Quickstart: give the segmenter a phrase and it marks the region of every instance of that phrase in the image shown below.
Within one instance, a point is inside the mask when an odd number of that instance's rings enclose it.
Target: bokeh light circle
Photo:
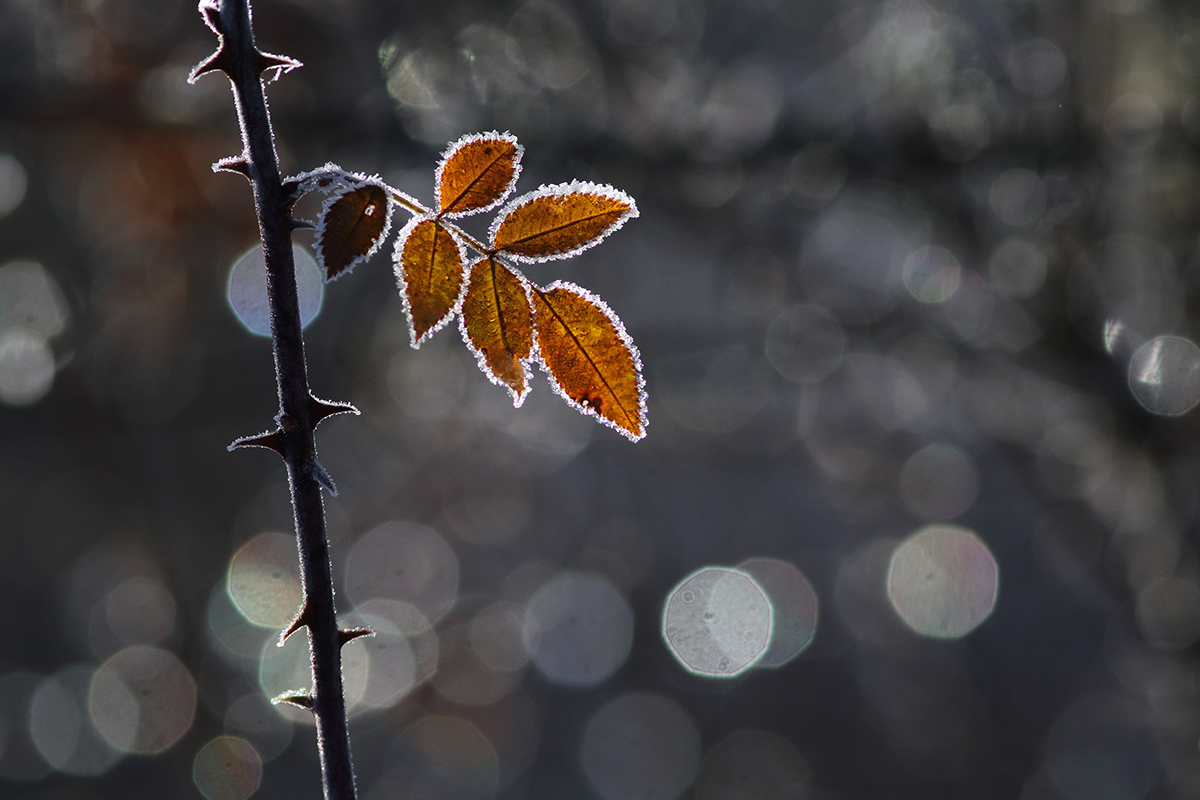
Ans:
[[[258,789],[262,775],[262,760],[253,746],[246,740],[230,736],[219,736],[206,744],[197,752],[193,764],[193,780],[198,790],[208,800],[246,800]]]
[[[752,577],[740,570],[708,567],[691,574],[672,590],[665,605],[663,620],[663,634],[669,648],[682,665],[694,672],[711,677],[733,677],[755,665],[766,651],[772,636],[772,609],[766,594]]]
[[[1136,617],[1138,626],[1146,640],[1157,648],[1168,650],[1182,650],[1200,639],[1200,588],[1195,581],[1178,576],[1164,576],[1151,582],[1138,593],[1136,601]]]
[[[902,620],[916,633],[936,638],[958,638],[972,631],[990,615],[996,603],[998,587],[998,566],[987,546],[970,530],[956,526],[934,525],[918,531],[898,546],[893,554],[888,568],[887,589],[890,601]]]
[[[88,692],[96,670],[92,667],[77,665],[64,668],[41,682],[33,696],[30,711],[30,731],[34,744],[41,755],[55,770],[72,775],[89,777],[104,774],[121,756],[96,731],[88,718]]]
[[[753,558],[739,564],[738,569],[751,576],[768,598],[772,612],[771,635],[769,647],[756,663],[757,667],[779,667],[795,658],[811,644],[817,631],[819,608],[818,598],[810,582],[794,565],[777,559]]]
[[[414,523],[394,521],[381,525],[360,538],[348,555],[346,571],[346,588],[351,600],[359,606],[380,598],[402,601],[415,606],[430,623],[434,623],[450,610],[457,598],[459,575],[458,559],[443,538],[432,528]]]
[[[227,297],[230,307],[240,322],[252,333],[262,336],[270,336],[270,313],[266,282],[265,261],[261,247],[255,246],[243,253],[230,269],[227,285]],[[293,257],[302,328],[308,325],[319,313],[323,301],[324,285],[318,265],[305,248],[298,244],[293,244]]]
[[[587,725],[584,736],[582,758],[584,770],[593,787],[604,800],[674,800],[693,782],[700,760],[700,737],[692,720],[674,700],[656,694],[632,692],[620,696],[600,709]]]
[[[842,360],[845,347],[845,334],[839,320],[826,309],[816,305],[798,304],[785,309],[778,314],[769,326],[765,341],[765,353],[772,366],[788,381],[807,384],[819,382],[834,370]]]
[[[460,797],[472,800],[484,800],[493,796],[498,786],[500,766],[495,748],[486,735],[472,721],[450,716],[427,716],[412,724],[400,737],[400,751],[398,760],[402,762],[404,771],[410,773],[407,792],[390,793],[386,796],[414,796],[412,789],[419,787],[424,790],[418,796],[433,797]]]
[[[227,578],[228,595],[247,619],[256,625],[274,628],[286,627],[294,618],[303,599],[297,548],[294,537],[280,533],[262,533],[243,545],[230,561]]]
[[[624,663],[630,653],[633,635],[633,614],[624,596],[606,579],[595,574],[567,571],[550,580],[528,601],[524,623],[524,638],[527,650],[536,667],[551,681],[574,686],[591,686],[600,683]]]
[[[978,475],[972,459],[957,446],[935,442],[914,453],[903,466],[899,480],[901,496],[910,509],[921,516],[938,520],[952,519],[966,511],[974,503],[978,488]]]
[[[1134,354],[1129,365],[1129,387],[1135,398],[1148,412],[1164,416],[1177,416],[1187,413],[1200,401],[1200,349],[1188,339],[1175,336],[1159,336],[1142,345]]]
[[[93,725],[111,746],[123,752],[148,754],[161,752],[176,743],[191,728],[196,706],[196,685],[186,667],[170,652],[149,646],[134,646],[118,652],[97,671],[91,683],[88,706]]]
[[[45,338],[34,332],[20,328],[12,328],[0,332],[0,402],[14,406],[29,406],[41,400],[50,390],[55,374],[54,355]]]

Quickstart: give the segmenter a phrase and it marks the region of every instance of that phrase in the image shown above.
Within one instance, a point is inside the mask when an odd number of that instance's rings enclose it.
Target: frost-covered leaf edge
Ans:
[[[534,321],[535,310],[532,297],[532,283],[520,270],[501,261],[501,265],[513,273],[523,287],[531,315],[531,350],[528,358],[518,359],[522,366],[525,386],[524,392],[519,393],[492,372],[486,361],[486,356],[474,346],[467,331],[465,317],[461,312],[461,300],[458,317],[460,334],[466,347],[475,357],[477,365],[483,374],[494,384],[502,387],[512,396],[514,408],[519,408],[524,402],[532,388],[532,363],[541,362]],[[464,264],[464,273],[467,277],[464,281],[463,298],[465,298],[470,273],[478,263],[491,257],[485,254],[468,265]]]
[[[488,229],[488,243],[494,250],[496,233],[507,217],[520,207],[544,197],[565,196],[571,194],[591,194],[601,196],[627,204],[628,208],[611,226],[599,235],[570,250],[545,256],[525,256],[498,249],[507,258],[524,263],[538,263],[569,258],[595,246],[619,229],[629,220],[640,216],[634,198],[610,185],[585,181],[573,180],[568,183],[544,184],[537,189],[514,198],[501,208]]]
[[[466,249],[451,227],[443,228],[452,238],[457,248],[463,277],[455,303],[447,313],[418,339],[415,333],[415,327],[407,289],[407,282],[403,274],[401,259],[405,243],[420,222],[431,221],[437,224],[438,220],[437,216],[414,215],[399,232],[393,252],[393,264],[410,336],[410,345],[414,350],[420,348],[429,338],[448,324],[456,315],[460,315],[467,288],[469,271],[467,266]]]
[[[630,352],[637,378],[638,418],[641,429],[640,435],[627,430],[612,421],[598,414],[595,409],[580,403],[569,396],[542,358],[536,323],[534,327],[534,349],[539,367],[546,376],[551,387],[567,404],[583,414],[593,417],[606,426],[612,428],[625,437],[635,442],[645,437],[648,425],[647,412],[648,396],[646,392],[643,366],[639,351],[618,316],[598,295],[569,281],[559,280],[537,290],[543,295],[556,289],[564,289],[578,295],[598,308],[612,323],[619,339]]]
[[[494,130],[489,132],[466,134],[448,145],[441,155],[435,169],[434,184],[434,192],[435,204],[440,206],[441,196],[442,176],[445,165],[453,154],[463,147],[472,142],[490,138],[508,141],[515,145],[516,151],[514,158],[514,174],[505,189],[495,201],[480,208],[457,212],[440,212],[439,216],[448,219],[456,219],[489,211],[500,206],[513,191],[521,173],[524,148],[518,141],[516,136],[508,131],[501,133]]]
[[[370,258],[378,252],[383,244],[389,238],[395,203],[392,197],[392,189],[379,175],[367,176],[360,173],[347,173],[338,166],[339,171],[355,181],[334,190],[324,192],[327,196],[324,202],[317,222],[313,248],[322,271],[322,282],[329,283],[349,273],[360,263]],[[374,185],[384,190],[386,202],[386,216],[384,225],[378,238],[367,252],[354,258],[337,275],[330,277],[324,261],[321,245],[325,231],[325,221],[330,208],[344,195],[366,185]]]

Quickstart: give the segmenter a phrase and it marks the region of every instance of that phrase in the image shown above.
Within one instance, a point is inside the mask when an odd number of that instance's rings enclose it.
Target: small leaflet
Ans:
[[[570,405],[612,427],[635,442],[644,437],[646,426],[646,398],[639,354],[618,318],[598,297],[573,284],[559,281],[544,290],[533,289],[538,350],[540,359],[555,389]]]
[[[461,302],[464,288],[463,269],[464,260],[461,245],[449,231],[435,220],[425,217],[416,217],[407,224],[399,235],[394,255],[395,270],[410,328],[411,346],[416,349],[430,336],[449,321]]]
[[[501,210],[492,225],[490,233],[493,249],[519,260],[533,262],[570,257],[596,244],[639,213],[631,197],[609,186],[586,182],[574,181],[567,184],[544,186],[536,191],[516,198]]]
[[[502,134],[494,132],[464,136],[447,148],[437,168],[435,179],[438,202],[441,215],[449,217],[462,216],[488,210],[500,204],[512,191],[520,172],[520,161],[523,149],[511,133]]]
[[[391,222],[392,208],[387,189],[378,179],[368,179],[359,184],[341,188],[334,192],[325,202],[318,223],[315,247],[324,271],[324,279],[329,282],[349,271],[358,263],[374,254],[386,236]]]
[[[495,383],[507,387],[514,398],[514,407],[522,404],[530,388],[530,375],[528,364],[533,352],[533,320],[527,284],[524,278],[494,258],[485,257],[472,265],[467,289],[462,305],[460,325],[464,341],[475,354],[481,370]]]

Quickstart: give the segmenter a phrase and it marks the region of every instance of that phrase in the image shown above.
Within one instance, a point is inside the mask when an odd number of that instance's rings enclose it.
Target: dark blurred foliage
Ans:
[[[382,177],[428,201],[438,153],[464,132],[510,129],[527,148],[520,191],[575,178],[607,182],[637,197],[642,217],[578,259],[529,268],[531,280],[569,279],[600,294],[623,320],[644,358],[650,400],[648,437],[636,446],[565,407],[540,378],[522,409],[480,375],[453,329],[413,352],[386,255],[332,284],[306,338],[313,391],[364,411],[323,425],[318,446],[342,494],[326,504],[339,577],[370,530],[436,530],[459,572],[451,608],[424,637],[439,644],[438,672],[396,704],[354,715],[352,729],[363,797],[638,798],[1168,798],[1200,795],[1197,700],[1200,582],[1195,542],[1200,456],[1194,414],[1177,416],[1200,396],[1196,326],[1200,84],[1200,8],[1171,0],[608,0],[416,3],[363,0],[261,0],[254,13],[260,47],[306,63],[268,88],[282,165],[291,174],[331,161]],[[276,409],[269,343],[242,328],[225,299],[228,270],[257,237],[247,184],[208,165],[240,148],[225,80],[184,78],[215,43],[188,0],[6,0],[0,10],[0,621],[0,797],[35,798],[238,797],[243,784],[205,780],[205,765],[235,763],[206,744],[225,732],[246,738],[263,764],[258,798],[319,796],[312,727],[238,721],[260,692],[257,659],[228,644],[226,570],[246,541],[291,527],[283,468],[267,451],[225,452],[227,442],[267,427]],[[751,556],[794,564],[813,583],[821,613],[813,645],[787,664],[725,680],[689,675],[667,650],[659,626],[670,588],[701,566],[735,566]],[[886,602],[888,558],[899,541],[940,520],[973,530],[999,564],[995,612],[959,639],[918,636]],[[526,666],[519,642],[554,575],[571,577],[577,596],[633,609],[632,650],[615,652],[612,676],[572,682],[544,658]],[[177,656],[163,709],[196,683],[197,709],[160,754],[117,756],[99,738],[104,680],[125,680],[165,652]],[[342,584],[341,607],[364,602]]]

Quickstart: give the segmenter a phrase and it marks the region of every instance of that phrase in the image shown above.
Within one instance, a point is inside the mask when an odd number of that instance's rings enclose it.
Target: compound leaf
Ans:
[[[417,217],[410,221],[399,234],[394,255],[395,270],[410,327],[411,343],[414,349],[445,324],[452,316],[462,298],[464,284],[463,275],[463,256],[461,246],[455,237],[435,219]]]
[[[498,205],[511,191],[519,175],[523,149],[512,134],[491,132],[466,136],[448,146],[436,171],[436,187],[440,213],[446,216],[460,216],[485,211]]]
[[[592,415],[636,442],[646,434],[646,399],[639,355],[621,322],[599,298],[579,287],[566,282],[557,282],[544,290],[533,289],[537,341],[539,356],[557,392],[571,405],[586,414]]]
[[[494,258],[486,257],[477,261],[472,267],[462,306],[460,325],[464,341],[475,354],[480,368],[493,382],[509,388],[516,406],[520,406],[529,390],[529,371],[527,363],[531,357],[533,346],[533,330],[532,311],[526,279]]]
[[[493,249],[518,260],[535,262],[571,256],[594,245],[639,213],[631,197],[611,187],[587,182],[574,181],[568,184],[549,185],[515,199],[502,209],[492,226],[491,235]]]
[[[390,228],[392,209],[388,192],[382,183],[372,178],[343,187],[331,194],[324,204],[318,223],[315,247],[324,271],[324,279],[328,282],[347,272],[357,264],[375,253]]]

